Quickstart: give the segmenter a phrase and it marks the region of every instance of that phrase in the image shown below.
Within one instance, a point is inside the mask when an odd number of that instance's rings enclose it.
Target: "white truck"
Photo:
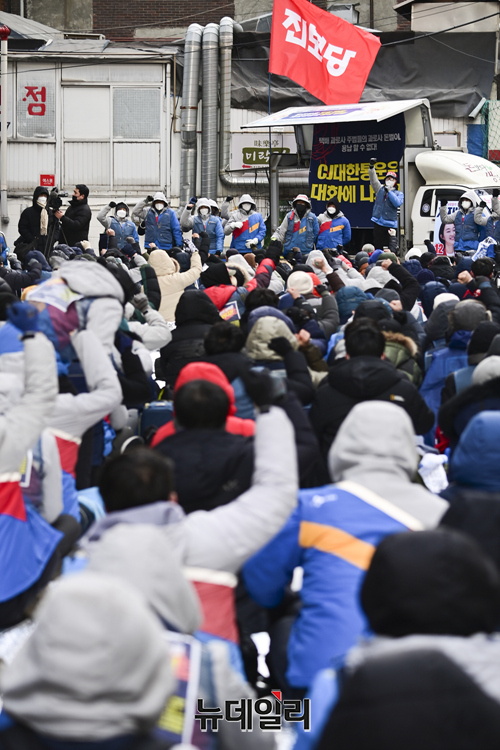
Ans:
[[[434,242],[439,241],[435,230],[436,217],[439,212],[441,201],[456,202],[465,191],[472,189],[477,193],[479,200],[484,200],[491,209],[491,191],[496,188],[500,190],[500,168],[486,159],[459,151],[443,151],[427,151],[417,154],[415,158],[415,166],[421,176],[423,183],[412,196],[410,192],[411,204],[411,225],[413,246],[425,249],[423,242],[427,238]]]
[[[441,199],[453,203],[467,190],[474,189],[480,198],[491,206],[491,190],[500,187],[500,168],[487,160],[458,150],[441,150],[435,145],[429,101],[424,99],[387,102],[360,103],[337,106],[298,107],[287,109],[243,126],[248,129],[264,128],[268,131],[276,127],[282,132],[293,127],[297,143],[298,165],[310,165],[309,174],[310,195],[317,212],[323,209],[326,198],[337,197],[353,228],[354,250],[359,241],[368,241],[367,231],[373,226],[370,221],[372,206],[375,196],[368,183],[368,166],[371,156],[380,157],[380,167],[398,164],[399,188],[406,195],[398,217],[401,254],[414,246],[425,250],[424,240],[437,241],[436,221]],[[386,142],[397,139],[397,123],[402,143],[397,162],[391,162]],[[278,169],[278,177],[286,174],[285,169]]]

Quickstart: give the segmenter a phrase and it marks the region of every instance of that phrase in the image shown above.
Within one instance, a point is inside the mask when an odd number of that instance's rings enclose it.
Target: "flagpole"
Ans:
[[[270,216],[271,234],[273,234],[276,228],[273,225],[272,219],[273,215],[273,207],[272,203],[273,195],[271,175],[272,163],[272,150],[271,131],[271,127],[269,127],[269,210]],[[271,115],[271,73],[269,70],[268,77],[268,114]]]

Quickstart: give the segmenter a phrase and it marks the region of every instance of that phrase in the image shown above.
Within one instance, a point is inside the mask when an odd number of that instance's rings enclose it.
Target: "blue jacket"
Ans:
[[[497,244],[500,244],[500,220],[497,220],[494,224],[493,236],[496,241]]]
[[[344,286],[335,294],[336,298],[341,324],[345,323],[360,304],[370,298],[366,294],[357,287],[353,286]]]
[[[349,220],[342,214],[342,215],[327,221],[323,222],[319,228],[319,234],[316,243],[316,248],[322,250],[326,248],[333,249],[340,245],[345,245],[351,240],[351,228]]]
[[[319,224],[316,215],[310,211],[299,221],[295,222],[293,218],[296,212],[292,211],[287,214],[288,224],[285,235],[284,246],[284,252],[287,253],[291,251],[293,247],[298,247],[306,257],[312,249],[313,250],[319,234]]]
[[[498,471],[498,449],[500,437],[500,413],[496,411],[482,411],[471,419],[462,433],[458,444],[453,453],[450,464],[450,480],[461,485],[492,493],[500,492],[500,475]]]
[[[246,218],[241,229],[234,229],[230,247],[236,249],[242,253],[247,253],[251,251],[244,244],[249,240],[257,238],[258,240],[257,248],[261,249],[263,240],[266,234],[266,227],[262,216],[259,212],[254,212]]]
[[[465,252],[471,250],[476,250],[479,242],[481,227],[474,221],[474,211],[469,209],[466,215],[460,209],[456,212],[454,224],[455,224],[455,240],[454,247],[455,251],[460,251]]]
[[[411,259],[404,261],[401,265],[407,270],[415,277],[423,270],[422,266],[419,260],[415,258],[411,258]]]
[[[487,237],[494,237],[495,231],[494,223],[492,217],[489,215],[486,226],[479,226],[479,242],[481,242]]]
[[[110,228],[114,230],[117,241],[118,248],[121,250],[128,245],[125,238],[132,236],[135,242],[139,243],[139,238],[135,224],[130,218],[126,218],[123,222],[118,221],[117,217],[113,216],[110,219]]]
[[[174,246],[183,247],[183,240],[179,222],[175,213],[172,209],[167,207],[159,215],[154,208],[150,208],[146,215],[145,224],[145,248],[149,248],[150,243],[154,243],[159,249],[168,250]]]
[[[23,497],[21,488],[18,481],[1,481],[0,486],[0,602],[4,602],[27,590],[39,579],[62,537],[61,533],[52,528]]]
[[[369,502],[361,498],[367,491],[360,486],[349,484],[349,492],[341,484],[300,491],[298,506],[280,533],[246,563],[243,569],[244,580],[250,594],[260,606],[273,607],[281,603],[285,587],[290,581],[295,567],[302,566],[304,570],[304,581],[301,595],[303,606],[292,628],[288,646],[288,663],[287,680],[292,687],[308,687],[319,670],[328,666],[332,659],[341,658],[355,643],[367,626],[359,604],[357,594],[375,548],[386,535],[409,530],[402,522],[395,519],[401,517],[401,512],[386,501],[377,503],[377,496],[370,493]]]
[[[426,437],[426,441],[433,445],[433,437],[436,425],[436,420],[441,402],[441,392],[448,375],[468,365],[468,360],[466,348],[472,334],[470,331],[456,331],[452,336],[448,346],[437,350],[432,353],[432,360],[420,389],[421,394],[429,407],[435,414],[435,421],[432,430]]]
[[[210,254],[214,254],[217,251],[222,251],[224,242],[224,232],[221,220],[219,217],[212,215],[209,216],[205,225],[200,215],[196,215],[193,219],[193,232],[198,234],[204,230],[208,233],[210,241]]]
[[[396,189],[386,192],[383,186],[378,191],[376,197],[371,218],[372,222],[376,223],[382,226],[390,228],[397,228],[397,210],[402,204],[404,200],[404,194]]]

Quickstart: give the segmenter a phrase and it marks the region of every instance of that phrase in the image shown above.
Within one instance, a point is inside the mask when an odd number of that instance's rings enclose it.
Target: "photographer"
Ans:
[[[79,242],[88,240],[89,229],[92,213],[87,201],[89,193],[88,187],[84,184],[80,184],[75,186],[72,199],[64,214],[59,208],[55,213],[55,217],[61,221],[61,240],[71,247],[75,246]]]
[[[47,236],[53,237],[52,244],[58,239],[58,228],[52,233],[52,224],[55,220],[51,212],[47,211],[47,205],[49,197],[49,192],[47,188],[39,186],[34,190],[32,206],[27,208],[22,212],[18,225],[18,229],[20,236],[14,243],[19,257],[23,257],[23,250],[26,251],[34,249],[44,253],[46,248]]]

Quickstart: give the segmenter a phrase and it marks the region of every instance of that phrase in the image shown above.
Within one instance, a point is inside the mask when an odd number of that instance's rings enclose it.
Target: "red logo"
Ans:
[[[47,187],[54,187],[55,185],[55,175],[46,174],[42,174],[41,176],[40,174],[40,186]]]

